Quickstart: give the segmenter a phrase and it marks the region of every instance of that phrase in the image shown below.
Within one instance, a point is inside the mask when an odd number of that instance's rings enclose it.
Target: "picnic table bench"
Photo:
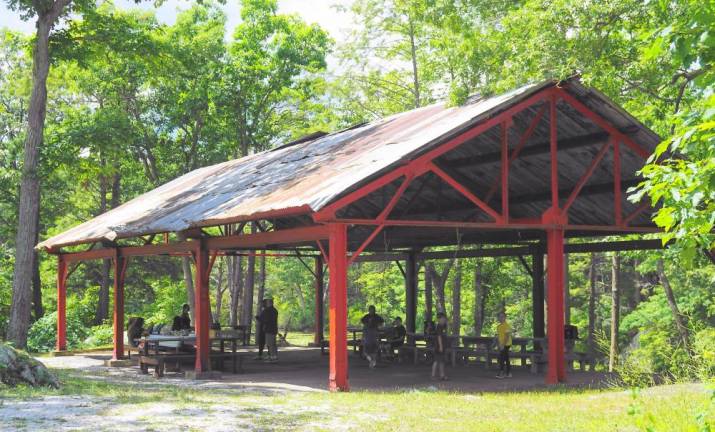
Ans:
[[[151,335],[137,340],[143,345],[139,361],[140,373],[147,374],[149,366],[154,366],[156,378],[163,376],[166,369],[166,365],[174,363],[179,370],[180,361],[195,360],[197,353],[181,350],[187,345],[193,349],[195,341],[195,336],[171,336]],[[232,373],[242,373],[244,356],[236,351],[238,342],[242,339],[240,335],[221,335],[210,339],[211,348],[218,342],[218,350],[209,350],[209,369],[213,364],[217,364],[216,369],[223,369],[224,360],[231,359]],[[231,342],[231,352],[225,351],[226,342]],[[154,354],[150,354],[153,346]]]

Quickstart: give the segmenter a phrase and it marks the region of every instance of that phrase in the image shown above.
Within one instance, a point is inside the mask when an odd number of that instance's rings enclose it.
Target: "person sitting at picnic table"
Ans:
[[[371,369],[376,366],[377,358],[377,354],[379,346],[379,328],[384,324],[384,320],[380,315],[376,314],[376,310],[374,305],[370,305],[368,308],[368,313],[360,320],[363,325],[363,351]]]
[[[388,334],[387,341],[383,345],[383,352],[387,352],[389,356],[394,357],[395,350],[404,345],[406,334],[406,329],[402,323],[402,317],[395,317],[393,321],[392,326]]]
[[[190,309],[189,304],[184,304],[182,307],[182,315],[174,317],[172,327],[172,331],[189,330],[191,329],[191,321],[189,313]]]
[[[265,309],[267,303],[267,299],[262,299],[260,303],[260,309],[258,315],[255,316],[256,323],[256,334],[258,349],[258,353],[255,360],[262,360],[263,353],[266,343],[265,333],[262,326],[261,321],[261,315]]]
[[[267,362],[277,362],[277,339],[276,341],[278,330],[278,312],[273,305],[273,298],[265,298],[265,306],[260,315],[259,320],[261,324],[261,329],[265,336],[265,341],[268,353]]]
[[[434,339],[434,359],[432,367],[432,373],[431,377],[433,380],[437,379],[437,372],[439,372],[439,379],[445,381],[449,379],[445,374],[445,355],[448,344],[447,327],[447,318],[445,313],[441,312],[437,316],[437,322]]]
[[[144,318],[140,317],[133,317],[129,319],[127,331],[127,340],[130,346],[134,347],[138,347],[139,344],[139,340],[142,336],[144,332],[144,327],[143,329],[144,322]]]
[[[496,377],[497,378],[512,378],[509,357],[509,352],[512,342],[512,329],[510,325],[506,320],[506,312],[501,312],[498,316],[499,322],[497,329],[497,343],[499,351],[498,360],[500,370]]]

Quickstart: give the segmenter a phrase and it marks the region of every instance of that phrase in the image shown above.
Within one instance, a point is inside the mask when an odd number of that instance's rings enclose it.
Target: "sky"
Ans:
[[[333,5],[349,5],[353,0],[279,0],[279,13],[296,13],[309,23],[317,23],[331,35],[338,42],[345,40],[345,33],[350,29],[351,21],[350,15],[336,11]],[[193,2],[186,0],[165,0],[160,8],[154,8],[152,1],[147,1],[137,4],[132,0],[114,0],[115,4],[120,8],[138,7],[144,9],[155,9],[157,13],[157,18],[160,22],[173,25],[178,11],[189,8]],[[19,14],[8,9],[6,2],[0,0],[0,28],[6,27],[28,33],[34,31],[34,21],[22,21]],[[227,36],[231,35],[233,29],[240,20],[240,6],[238,0],[227,0],[223,8],[227,15]]]

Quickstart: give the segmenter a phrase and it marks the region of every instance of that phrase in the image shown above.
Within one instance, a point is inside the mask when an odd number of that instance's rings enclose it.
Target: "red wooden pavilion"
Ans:
[[[646,240],[618,242],[565,243],[565,238],[589,237],[656,232],[648,203],[630,203],[624,191],[640,182],[637,172],[660,140],[658,136],[596,90],[571,80],[563,82],[548,81],[525,86],[498,96],[473,98],[459,108],[435,104],[330,134],[318,133],[275,149],[193,171],[89,221],[40,243],[38,247],[58,256],[58,297],[57,350],[66,350],[65,315],[66,285],[70,264],[93,259],[114,260],[114,358],[123,356],[124,300],[124,276],[129,257],[153,255],[192,256],[195,264],[196,373],[207,371],[209,346],[209,273],[217,256],[260,251],[316,252],[316,339],[322,338],[323,259],[327,264],[329,275],[329,389],[348,390],[347,321],[347,270],[355,260],[405,260],[407,331],[414,331],[417,300],[417,262],[424,259],[475,256],[532,255],[534,337],[548,336],[547,384],[565,380],[564,329],[564,253],[659,247],[659,242]],[[513,245],[451,252],[422,252],[425,247],[468,244]],[[543,254],[547,255],[547,329],[544,328]],[[261,232],[246,235],[242,227],[253,221]],[[219,227],[221,235],[211,235],[209,227]],[[90,244],[90,249],[78,250],[78,246]]]

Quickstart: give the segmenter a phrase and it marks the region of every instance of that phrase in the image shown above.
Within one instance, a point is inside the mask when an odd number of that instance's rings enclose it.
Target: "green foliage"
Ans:
[[[82,341],[82,348],[91,348],[105,346],[109,345],[113,343],[113,326],[110,324],[101,324],[103,325],[94,326],[88,329],[88,337]]]
[[[160,324],[172,324],[173,318],[181,313],[182,306],[186,301],[186,289],[182,281],[173,280],[165,276],[156,279],[150,282],[151,289],[155,296],[154,301],[143,303],[143,307],[137,315],[145,318],[145,326]]]

